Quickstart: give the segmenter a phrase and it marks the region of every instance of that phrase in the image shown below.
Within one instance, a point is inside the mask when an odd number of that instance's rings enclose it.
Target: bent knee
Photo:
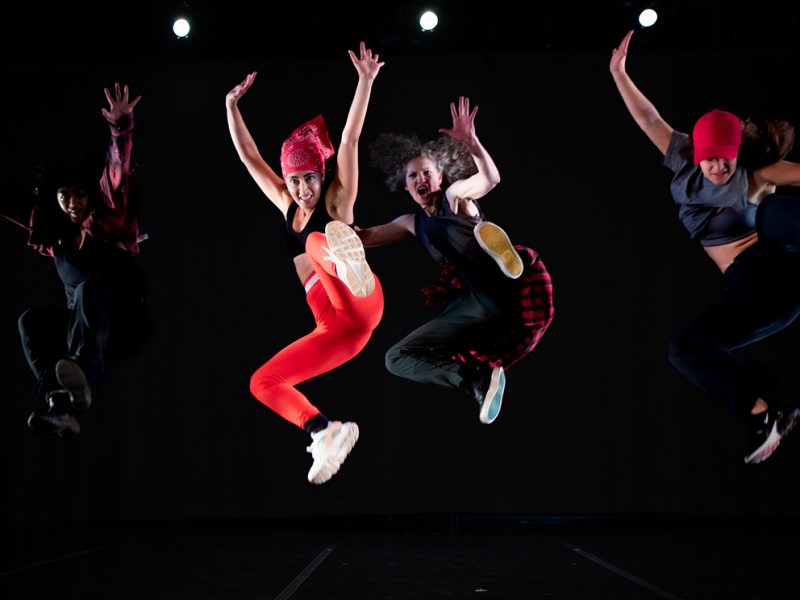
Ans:
[[[274,387],[284,384],[285,380],[270,369],[261,367],[250,377],[250,393],[263,402],[262,397],[270,392]]]

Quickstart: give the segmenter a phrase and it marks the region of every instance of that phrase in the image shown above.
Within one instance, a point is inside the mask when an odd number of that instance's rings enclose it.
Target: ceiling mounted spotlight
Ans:
[[[658,18],[658,14],[653,8],[648,8],[641,11],[638,20],[641,26],[646,28],[654,25]]]
[[[172,29],[175,35],[180,39],[188,37],[191,27],[189,21],[185,18],[181,17],[181,18],[176,19],[173,23]]]
[[[438,17],[435,12],[429,10],[425,12],[420,16],[419,23],[420,26],[423,31],[431,31],[437,27],[438,23]]]

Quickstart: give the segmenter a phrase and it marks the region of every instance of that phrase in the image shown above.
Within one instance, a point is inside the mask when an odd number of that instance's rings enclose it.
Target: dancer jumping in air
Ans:
[[[372,163],[385,173],[390,191],[407,190],[417,209],[386,224],[358,230],[365,247],[389,244],[416,236],[440,268],[438,283],[423,290],[427,305],[447,303],[439,315],[398,342],[386,354],[386,368],[394,375],[427,384],[456,389],[478,404],[480,421],[488,425],[496,419],[501,408],[506,378],[505,371],[536,346],[553,319],[552,281],[543,261],[533,249],[513,244],[500,226],[486,220],[478,202],[501,181],[496,165],[478,139],[475,128],[476,106],[470,111],[470,99],[461,96],[457,107],[451,102],[452,129],[440,129],[441,138],[425,142],[415,135],[382,134],[371,147]]]
[[[273,356],[252,375],[250,389],[256,398],[283,418],[310,434],[311,442],[307,449],[312,455],[313,463],[307,478],[313,484],[324,483],[337,473],[360,435],[355,422],[331,421],[297,389],[296,385],[327,372],[349,361],[365,347],[383,313],[383,292],[379,281],[366,262],[362,244],[352,228],[358,184],[358,145],[374,80],[383,64],[362,41],[359,56],[349,50],[350,58],[358,73],[358,83],[341,139],[335,169],[328,173],[325,162],[335,153],[324,122],[320,115],[297,128],[283,143],[280,158],[281,178],[263,159],[243,120],[238,103],[255,81],[256,73],[252,72],[226,95],[227,118],[231,137],[241,160],[262,191],[285,217],[287,244],[299,280],[306,290],[306,300],[317,325],[313,330]]]
[[[52,257],[66,293],[66,306],[39,306],[27,309],[19,318],[18,325],[25,356],[37,380],[38,395],[45,405],[35,409],[28,418],[28,426],[36,432],[69,436],[81,432],[77,414],[91,406],[109,358],[131,356],[149,340],[150,316],[145,306],[146,280],[136,261],[140,239],[138,221],[140,204],[131,169],[133,110],[141,98],[130,99],[128,86],[116,83],[113,91],[103,90],[110,106],[101,112],[108,123],[111,136],[104,164],[87,151],[48,162],[40,169],[38,185],[32,195],[23,193],[20,185],[6,184],[0,196],[0,210],[5,217],[28,230],[28,243],[42,254]]]
[[[777,396],[777,374],[765,364],[737,355],[736,350],[763,339],[787,327],[800,313],[800,199],[775,194],[777,186],[800,186],[800,164],[784,160],[794,143],[794,128],[783,120],[743,120],[728,111],[714,109],[702,115],[695,123],[690,134],[674,130],[634,84],[626,70],[626,60],[633,31],[629,31],[612,53],[609,67],[618,91],[634,120],[664,157],[664,165],[673,172],[670,188],[681,221],[692,239],[697,239],[722,274],[723,300],[689,322],[669,343],[669,359],[688,380],[742,418],[751,437],[744,461],[749,464],[761,463],[771,455],[800,418],[800,409],[783,405]]]

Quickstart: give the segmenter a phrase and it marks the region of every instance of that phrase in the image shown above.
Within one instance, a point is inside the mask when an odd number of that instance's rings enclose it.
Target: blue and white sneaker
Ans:
[[[488,387],[482,399],[480,408],[479,419],[483,424],[491,424],[498,416],[502,405],[502,401],[506,380],[506,376],[502,367],[496,367],[492,370],[489,382]]]

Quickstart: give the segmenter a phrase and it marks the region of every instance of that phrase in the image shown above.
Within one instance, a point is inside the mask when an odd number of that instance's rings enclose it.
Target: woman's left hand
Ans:
[[[461,96],[459,99],[459,104],[457,109],[455,103],[451,102],[450,106],[453,123],[452,129],[441,128],[438,133],[443,133],[468,145],[477,138],[475,127],[475,119],[478,109],[477,105],[470,110],[470,101],[468,97]]]
[[[358,72],[360,78],[363,77],[370,81],[374,80],[380,69],[385,63],[379,61],[379,54],[373,54],[371,50],[367,48],[363,40],[360,44],[360,57],[356,56],[355,51],[347,50],[353,64]]]

